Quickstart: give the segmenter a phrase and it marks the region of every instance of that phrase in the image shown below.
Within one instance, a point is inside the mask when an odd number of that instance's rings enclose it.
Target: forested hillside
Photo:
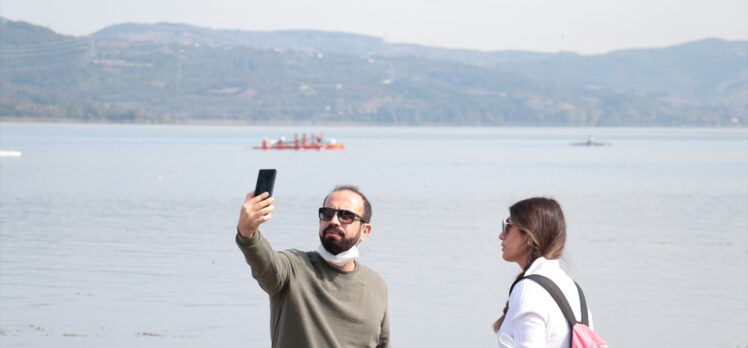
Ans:
[[[644,126],[745,126],[748,115],[748,42],[711,39],[663,48],[622,50],[603,55],[578,55],[573,53],[489,52],[444,49],[388,43],[376,38],[352,34],[306,31],[261,32],[214,30],[179,24],[126,24],[109,27],[86,37],[63,36],[36,25],[2,19],[0,26],[0,116],[8,118],[124,122],[161,122],[338,123],[397,125],[441,125]]]

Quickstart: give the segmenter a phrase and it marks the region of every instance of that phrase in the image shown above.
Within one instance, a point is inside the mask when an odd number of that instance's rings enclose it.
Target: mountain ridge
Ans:
[[[357,34],[299,30],[264,32],[202,28],[180,23],[137,24],[129,23],[110,26],[82,38],[62,35],[36,25],[3,19],[0,34],[2,61],[0,79],[0,115],[26,119],[57,117],[89,121],[132,122],[176,122],[197,121],[264,123],[334,123],[497,126],[506,125],[603,126],[746,126],[748,103],[748,42],[707,39],[659,48],[635,48],[594,55],[516,51],[482,52],[390,43],[378,38]]]

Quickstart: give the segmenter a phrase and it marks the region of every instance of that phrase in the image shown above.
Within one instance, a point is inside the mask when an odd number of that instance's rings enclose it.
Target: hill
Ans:
[[[399,125],[472,125],[619,126],[745,126],[748,115],[748,42],[711,39],[662,48],[622,50],[602,55],[555,54],[513,51],[487,52],[446,49],[390,43],[370,36],[313,31],[288,31],[266,32],[206,29],[182,24],[124,24],[107,27],[90,36],[72,38],[32,24],[1,19],[0,24],[0,115],[30,119],[66,119],[120,122],[159,122],[340,123]]]

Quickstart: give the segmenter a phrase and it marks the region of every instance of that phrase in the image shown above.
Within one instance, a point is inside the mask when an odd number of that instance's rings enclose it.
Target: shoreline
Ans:
[[[516,124],[492,125],[456,124],[440,123],[408,124],[401,124],[358,122],[306,122],[272,121],[226,120],[212,120],[190,119],[175,121],[149,122],[118,122],[107,120],[85,120],[72,118],[34,117],[0,116],[0,124],[12,123],[21,124],[69,124],[92,125],[162,125],[167,126],[174,125],[197,126],[251,126],[274,127],[342,127],[405,128],[542,128],[565,129],[581,128],[590,129],[634,129],[638,128],[645,129],[748,129],[748,125],[736,125],[732,126],[722,125],[680,125],[676,126],[656,125],[538,125]]]

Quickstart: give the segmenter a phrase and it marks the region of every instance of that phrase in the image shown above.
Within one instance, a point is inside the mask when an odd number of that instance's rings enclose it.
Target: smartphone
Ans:
[[[254,193],[256,197],[257,196],[264,192],[268,192],[270,197],[272,195],[277,171],[274,169],[260,169],[258,175],[255,189]]]

